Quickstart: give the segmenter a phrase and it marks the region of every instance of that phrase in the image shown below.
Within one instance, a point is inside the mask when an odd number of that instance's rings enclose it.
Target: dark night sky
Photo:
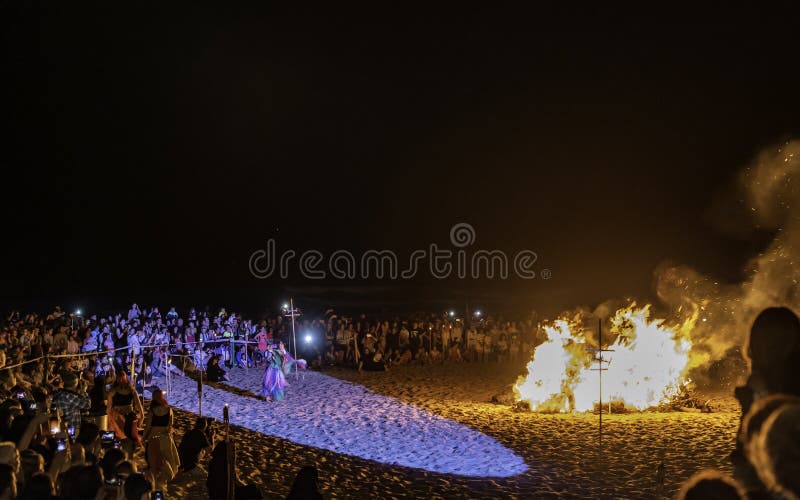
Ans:
[[[4,101],[2,295],[6,301],[93,307],[139,302],[218,304],[255,308],[290,292],[302,296],[312,283],[298,279],[257,281],[248,274],[247,257],[275,236],[280,247],[319,250],[389,248],[404,252],[436,242],[446,244],[450,226],[463,220],[476,227],[480,248],[531,249],[539,253],[538,267],[552,269],[552,280],[471,282],[418,280],[393,286],[398,301],[491,302],[498,310],[533,307],[546,311],[623,296],[649,297],[654,266],[665,260],[686,263],[729,282],[738,279],[744,262],[769,235],[736,241],[716,232],[703,216],[712,198],[760,149],[800,134],[797,12],[779,3],[763,11],[733,9],[725,3],[707,11],[646,11],[461,9],[290,10],[286,7],[202,7],[163,1],[153,8],[106,2],[78,7],[60,1],[2,3]]]

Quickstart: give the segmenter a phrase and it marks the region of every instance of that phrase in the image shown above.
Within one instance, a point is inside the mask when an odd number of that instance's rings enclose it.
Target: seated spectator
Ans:
[[[48,500],[55,497],[55,489],[53,481],[49,475],[42,473],[38,473],[33,475],[30,479],[25,482],[25,485],[23,490],[18,498],[21,500]]]
[[[203,453],[212,446],[212,440],[210,436],[208,421],[206,418],[201,417],[196,420],[194,428],[186,432],[183,437],[178,448],[178,452],[182,471],[190,471],[196,468]]]
[[[0,500],[14,500],[17,496],[17,482],[16,473],[12,466],[0,464]]]
[[[103,477],[108,478],[116,477],[117,467],[126,460],[126,454],[121,450],[116,448],[112,448],[107,450],[101,460],[99,461],[98,466],[101,470],[103,474]]]
[[[214,382],[219,382],[228,380],[226,373],[219,365],[219,359],[220,359],[218,355],[213,355],[209,360],[206,369],[206,375],[208,380]]]
[[[18,479],[23,486],[27,484],[35,474],[43,473],[45,464],[44,459],[40,454],[31,449],[27,449],[20,453],[21,472]]]
[[[15,474],[19,473],[21,465],[20,458],[20,454],[15,444],[12,442],[5,441],[7,442],[0,442],[0,464],[10,466],[13,470]]]
[[[304,466],[298,473],[293,483],[289,494],[286,500],[322,500],[322,496],[318,487],[318,472],[316,467],[312,466]]]
[[[769,493],[775,498],[800,498],[800,402],[784,404],[773,412],[765,421],[762,429],[754,443],[748,443],[750,452],[748,457],[755,467],[757,473]]]
[[[152,483],[148,480],[144,474],[138,473],[134,473],[125,480],[123,491],[125,500],[145,500],[150,498],[150,494],[153,490]]]
[[[386,368],[384,363],[382,351],[379,350],[372,354],[366,354],[364,358],[362,368],[367,371],[385,371]]]
[[[94,423],[88,422],[81,423],[82,424],[75,442],[83,447],[84,459],[87,464],[93,465],[97,463],[97,457],[100,446],[100,429]]]
[[[64,500],[84,500],[97,498],[98,494],[104,487],[103,480],[103,472],[99,467],[95,466],[84,465],[70,468],[63,476],[60,498]]]
[[[754,322],[745,346],[745,356],[749,366],[749,375],[745,385],[736,388],[735,394],[742,407],[742,419],[736,448],[730,457],[734,467],[734,475],[745,487],[748,492],[756,492],[763,489],[758,473],[746,455],[745,440],[750,441],[743,421],[750,413],[751,408],[762,399],[777,394],[784,394],[788,396],[800,396],[800,378],[794,373],[800,362],[800,320],[789,308],[768,308],[761,312]],[[753,421],[757,423],[764,417],[758,417]]]
[[[213,448],[211,460],[208,465],[207,489],[210,500],[224,500],[227,496],[229,475],[227,458],[228,446],[233,446],[232,442],[221,441]],[[233,474],[235,491],[234,496],[237,500],[250,500],[264,498],[254,485],[245,485],[239,481],[235,469]]]
[[[733,479],[715,470],[707,470],[696,474],[689,479],[682,487],[677,496],[677,500],[743,500],[747,498],[741,486]]]
[[[116,468],[116,477],[123,481],[132,475],[137,473],[138,470],[135,463],[127,460],[118,464]]]

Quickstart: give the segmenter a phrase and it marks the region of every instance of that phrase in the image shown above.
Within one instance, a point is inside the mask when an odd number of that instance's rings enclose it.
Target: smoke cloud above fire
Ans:
[[[718,230],[742,237],[767,232],[773,235],[769,244],[757,255],[750,259],[742,274],[746,277],[741,283],[723,284],[687,266],[662,265],[655,271],[656,292],[668,311],[672,311],[679,321],[697,313],[698,319],[691,333],[694,354],[707,355],[709,361],[721,360],[732,348],[742,347],[755,316],[766,307],[787,306],[796,311],[800,311],[800,295],[798,285],[800,279],[800,174],[800,141],[796,140],[762,151],[749,166],[740,171],[733,184],[710,206],[709,215]]]
[[[796,260],[800,255],[800,200],[795,182],[800,169],[800,140],[764,152],[740,172],[732,186],[711,205],[710,216],[720,221],[718,229],[741,236],[769,234],[771,238],[762,251],[747,263],[740,283],[722,283],[687,266],[662,264],[655,270],[655,290],[661,302],[658,306],[637,305],[635,301],[606,301],[593,310],[578,308],[542,325],[543,342],[537,346],[527,367],[527,374],[520,377],[514,387],[516,399],[527,401],[536,411],[589,411],[600,401],[598,367],[607,368],[606,399],[640,410],[670,403],[689,382],[712,389],[738,384],[745,372],[741,349],[753,320],[765,307],[786,306],[800,311],[799,273]],[[607,334],[598,347],[598,318]],[[608,349],[601,356],[597,347]],[[662,312],[651,316],[655,308]]]

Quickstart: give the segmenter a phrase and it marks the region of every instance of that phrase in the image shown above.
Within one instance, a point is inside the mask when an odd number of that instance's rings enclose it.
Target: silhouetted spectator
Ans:
[[[121,450],[116,448],[112,448],[107,450],[105,454],[99,462],[98,465],[101,469],[105,478],[111,478],[116,476],[116,469],[118,465],[126,460],[125,453]]]
[[[181,470],[188,471],[195,469],[199,462],[201,454],[205,449],[210,448],[212,444],[208,437],[207,432],[208,422],[206,418],[201,417],[196,420],[195,427],[185,433],[178,448],[178,453],[180,458]]]
[[[322,500],[323,496],[319,493],[318,486],[318,472],[316,467],[312,466],[303,466],[296,476],[289,494],[286,500]]]
[[[104,375],[98,375],[95,379],[94,384],[88,393],[90,401],[89,416],[89,420],[97,425],[100,430],[107,430],[107,404],[106,379]]]
[[[87,464],[94,465],[97,463],[97,456],[100,445],[100,429],[96,424],[89,422],[83,422],[76,439],[76,443],[82,446],[85,454],[84,459]]]
[[[796,404],[800,403],[800,397],[781,394],[774,394],[758,400],[752,405],[749,412],[744,418],[741,431],[739,438],[740,443],[748,458],[755,452],[753,448],[758,441],[763,427],[768,418],[778,409],[787,404]]]
[[[227,455],[228,447],[231,443],[224,441],[220,441],[214,448],[208,466],[207,490],[211,500],[223,500],[227,497],[228,481],[229,475]],[[235,492],[234,497],[238,500],[251,500],[263,498],[257,487],[240,483],[236,475],[235,464],[233,464],[234,469],[233,474],[235,485]]]
[[[9,499],[14,500],[17,496],[17,483],[15,470],[10,465],[0,464],[0,499]]]
[[[141,500],[143,495],[150,493],[152,490],[152,483],[148,480],[144,474],[136,473],[129,476],[125,481],[123,489],[125,497],[125,500]]]
[[[683,486],[677,496],[677,500],[738,500],[747,498],[741,486],[733,479],[715,470],[707,470],[696,474],[689,479]]]
[[[76,466],[71,468],[65,473],[61,487],[61,498],[64,500],[79,500],[94,499],[103,487],[103,474],[101,469],[96,466]]]
[[[800,498],[800,402],[784,404],[773,412],[766,420],[761,431],[753,443],[748,443],[748,449],[752,451],[749,457],[768,492],[777,498]]]
[[[18,498],[21,500],[49,500],[55,496],[55,490],[53,482],[50,476],[44,473],[36,473],[26,483],[23,491]]]
[[[219,365],[219,357],[215,355],[208,360],[206,371],[206,375],[208,380],[214,382],[219,382],[227,380],[226,371],[222,369]]]
[[[742,419],[738,435],[737,447],[731,455],[735,476],[745,487],[749,493],[764,489],[752,465],[745,455],[744,431],[743,427],[745,418],[750,412],[751,407],[759,400],[775,394],[783,394],[800,396],[800,378],[794,374],[800,364],[800,319],[788,308],[767,308],[759,314],[752,326],[744,351],[749,367],[749,375],[745,385],[736,388],[735,394],[742,407]]]

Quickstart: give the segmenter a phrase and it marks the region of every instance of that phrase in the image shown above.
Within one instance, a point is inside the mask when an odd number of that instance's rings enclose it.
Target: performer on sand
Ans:
[[[301,369],[306,370],[306,361],[301,359],[294,360],[286,350],[283,343],[281,341],[277,346],[271,345],[268,348],[265,357],[267,364],[262,383],[262,395],[270,401],[275,402],[283,400],[285,396],[285,387],[287,386],[286,375],[291,372],[292,365],[297,364]]]

